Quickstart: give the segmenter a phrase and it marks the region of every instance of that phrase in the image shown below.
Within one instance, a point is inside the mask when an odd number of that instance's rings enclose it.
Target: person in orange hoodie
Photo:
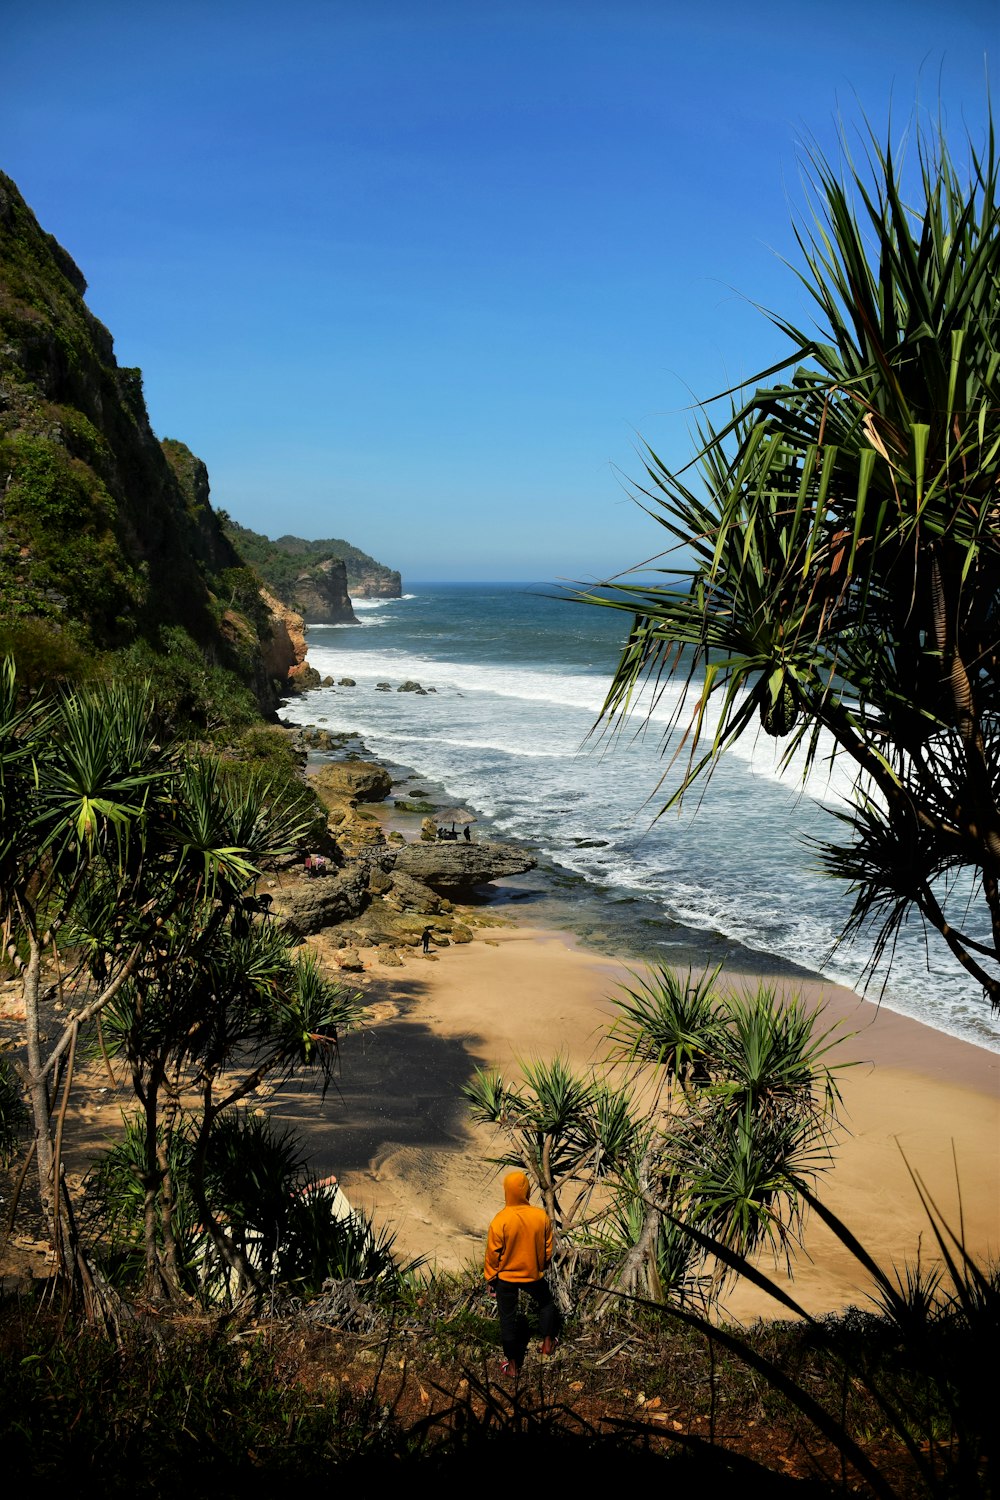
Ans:
[[[524,1290],[537,1307],[544,1357],[552,1353],[556,1344],[557,1311],[544,1274],[552,1259],[552,1224],[544,1210],[529,1204],[530,1184],[524,1171],[514,1170],[504,1177],[505,1208],[495,1215],[488,1229],[484,1270],[486,1280],[496,1295],[503,1354],[501,1372],[516,1374],[526,1352],[527,1339],[519,1334],[518,1322],[519,1291]]]

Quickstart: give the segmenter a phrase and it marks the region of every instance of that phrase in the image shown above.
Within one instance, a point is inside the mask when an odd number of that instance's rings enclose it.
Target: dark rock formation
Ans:
[[[389,889],[384,894],[384,904],[397,911],[411,911],[433,915],[442,909],[442,898],[427,885],[399,869],[395,869],[388,878],[390,882]]]
[[[437,891],[448,894],[495,880],[523,873],[536,867],[536,859],[521,847],[501,843],[422,842],[406,845],[398,851],[393,872],[407,875]]]
[[[349,595],[345,563],[339,559],[329,559],[301,572],[288,592],[288,603],[301,614],[307,624],[357,623]]]
[[[318,687],[322,684],[319,672],[306,662],[299,669],[291,674],[289,688],[294,692],[304,692]]]
[[[364,872],[354,867],[347,867],[342,871],[315,878],[285,879],[281,886],[271,890],[273,915],[281,918],[294,933],[304,936],[357,917],[367,904],[367,880]]]

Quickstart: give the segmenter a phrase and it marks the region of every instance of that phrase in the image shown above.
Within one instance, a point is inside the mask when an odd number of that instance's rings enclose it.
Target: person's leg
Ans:
[[[544,1278],[533,1283],[527,1284],[524,1288],[534,1303],[538,1312],[539,1330],[542,1339],[544,1355],[551,1353],[555,1343],[555,1339],[558,1329],[558,1312],[547,1282]]]
[[[518,1286],[498,1279],[496,1283],[496,1299],[502,1349],[505,1356],[516,1369],[520,1360],[517,1332],[518,1294]]]

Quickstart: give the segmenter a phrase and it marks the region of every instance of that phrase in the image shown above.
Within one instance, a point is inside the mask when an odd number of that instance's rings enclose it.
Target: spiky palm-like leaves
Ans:
[[[630,1090],[612,1087],[600,1077],[576,1075],[562,1058],[523,1064],[521,1082],[509,1085],[494,1070],[479,1070],[464,1090],[474,1120],[497,1127],[507,1148],[497,1163],[524,1169],[534,1183],[557,1236],[554,1257],[555,1290],[564,1309],[568,1311],[580,1237],[586,1233],[598,1188],[627,1169],[639,1148],[643,1132],[642,1122],[635,1117]]]
[[[174,1239],[171,1137],[185,1126],[184,1090],[196,1093],[194,1185],[202,1189],[213,1127],[221,1115],[271,1072],[282,1076],[300,1066],[318,1070],[325,1084],[336,1059],[338,1034],[353,1018],[353,1001],[321,977],[311,960],[293,957],[286,936],[260,916],[254,888],[264,868],[295,847],[309,821],[298,799],[276,793],[262,778],[228,776],[214,758],[190,754],[161,734],[151,691],[102,686],[42,700],[20,695],[12,664],[0,664],[0,905],[9,960],[17,964],[23,980],[28,1040],[20,1077],[31,1102],[41,1199],[65,1267],[75,1258],[68,1240],[69,1218],[61,1212],[60,1133],[51,1122],[56,1087],[64,1113],[81,1029],[96,1021],[101,1049],[126,1061],[144,1117],[143,1190],[148,1271],[151,1283],[179,1287],[180,1248]],[[80,998],[56,1038],[47,1042],[41,1021],[46,962],[59,954],[61,978]],[[199,1217],[211,1227],[210,1209],[200,1200]]]
[[[665,1293],[660,1265],[665,1224],[709,1226],[715,1237],[747,1254],[764,1247],[787,1255],[798,1235],[803,1208],[802,1187],[830,1164],[839,1093],[831,1053],[838,1029],[819,1030],[820,1013],[808,1011],[798,996],[780,996],[767,985],[726,994],[717,988],[718,969],[697,983],[659,970],[637,989],[627,988],[616,1004],[621,1016],[609,1032],[618,1053],[625,1042],[627,1057],[651,1060],[668,1071],[676,1055],[664,1047],[664,1013],[672,1018],[678,1001],[693,997],[703,1024],[698,1034],[698,1073],[648,1133],[645,1155],[634,1167],[634,1181],[623,1185],[632,1218],[641,1200],[644,1215],[642,1231],[622,1245],[625,1253],[615,1274],[620,1287],[631,1294],[641,1290],[659,1300]],[[685,1267],[682,1278],[673,1282],[673,1297],[684,1296],[694,1280],[691,1241],[686,1258],[675,1254],[673,1264]],[[699,1280],[701,1294],[719,1295],[725,1270],[717,1266],[710,1281]]]
[[[718,969],[697,978],[661,967],[623,987],[609,1036],[612,1061],[632,1074],[627,1086],[575,1073],[561,1060],[523,1065],[520,1082],[507,1084],[497,1072],[479,1072],[465,1091],[475,1119],[496,1126],[507,1148],[499,1161],[528,1171],[556,1230],[555,1268],[560,1299],[566,1307],[596,1282],[598,1313],[611,1306],[619,1295],[644,1295],[659,1301],[719,1295],[725,1276],[724,1263],[710,1269],[682,1225],[695,1225],[745,1254],[765,1247],[787,1256],[798,1235],[803,1206],[802,1189],[830,1164],[837,1104],[835,1028],[820,1029],[820,1014],[764,985],[733,994],[720,989]],[[683,1087],[672,1095],[668,1084],[679,1076]]]
[[[707,1078],[707,1058],[712,1054],[719,1023],[715,984],[720,970],[705,973],[695,980],[690,969],[685,977],[664,965],[651,970],[646,980],[636,975],[634,985],[624,985],[615,1004],[618,1015],[610,1033],[610,1041],[631,1061],[650,1062],[662,1067],[670,1078],[679,1078],[682,1083]]]
[[[214,1237],[220,1255],[231,1254],[236,1282],[261,1285],[259,1272],[247,1258],[245,1247],[216,1217],[210,1183],[219,1130],[225,1131],[233,1108],[266,1079],[281,1079],[304,1067],[319,1073],[325,1089],[337,1060],[339,1037],[357,1017],[357,999],[323,977],[312,954],[294,954],[287,935],[270,920],[248,921],[238,903],[222,919],[217,898],[182,908],[165,927],[155,950],[120,989],[101,1019],[106,1054],[126,1061],[144,1117],[145,1151],[141,1177],[146,1197],[146,1263],[149,1288],[175,1292],[184,1288],[182,1270],[173,1241],[172,1217],[176,1198],[169,1163],[172,1139],[179,1133],[193,1144],[188,1179],[204,1229]]]
[[[221,1116],[211,1138],[205,1173],[205,1195],[223,1237],[235,1254],[220,1256],[217,1243],[201,1220],[192,1179],[197,1148],[191,1129],[177,1129],[166,1144],[173,1190],[172,1229],[182,1290],[205,1301],[231,1300],[256,1285],[302,1296],[316,1295],[328,1279],[391,1283],[397,1275],[392,1234],[376,1230],[361,1213],[338,1211],[335,1188],[313,1182],[299,1141],[291,1131],[275,1127],[269,1120],[234,1108]],[[127,1285],[142,1278],[145,1259],[144,1202],[145,1123],[137,1115],[126,1120],[122,1140],[102,1156],[89,1180],[89,1203],[104,1236],[104,1259],[110,1273]],[[249,1288],[240,1268],[249,1267],[252,1278]]]
[[[639,1128],[633,1114],[629,1090],[612,1088],[603,1079],[575,1074],[562,1058],[522,1064],[522,1082],[508,1085],[494,1070],[479,1070],[464,1090],[474,1120],[500,1127],[510,1147],[498,1163],[526,1169],[538,1185],[554,1223],[563,1225],[560,1189],[578,1181],[602,1178],[624,1166],[634,1149]]]
[[[991,1383],[982,1373],[990,1368],[1000,1330],[1000,1274],[996,1266],[980,1266],[966,1248],[961,1234],[946,1223],[918,1175],[909,1169],[930,1229],[931,1250],[939,1264],[926,1269],[919,1260],[901,1273],[879,1264],[853,1231],[804,1185],[801,1195],[869,1280],[875,1314],[859,1315],[856,1308],[849,1319],[813,1318],[789,1292],[732,1246],[700,1228],[674,1221],[683,1235],[705,1255],[715,1256],[732,1273],[752,1282],[808,1328],[812,1343],[843,1369],[843,1389],[861,1388],[880,1412],[886,1428],[906,1447],[928,1497],[993,1494],[1000,1455]],[[676,1317],[706,1332],[715,1342],[748,1364],[825,1435],[874,1492],[891,1500],[904,1492],[859,1442],[843,1402],[830,1409],[817,1400],[810,1380],[780,1367],[734,1330],[710,1324],[703,1313],[679,1307]]]
[[[53,1084],[74,1053],[79,1026],[102,1009],[137,961],[152,930],[152,910],[143,887],[145,829],[165,808],[175,772],[171,752],[157,740],[154,714],[145,694],[101,687],[44,700],[20,693],[12,663],[7,660],[0,671],[0,909],[7,956],[22,977],[27,1039],[25,1059],[17,1065],[33,1114],[34,1143],[42,1207],[63,1264],[69,1264],[65,1222],[59,1204],[61,1189],[56,1134],[51,1123]],[[67,1021],[56,1041],[46,1049],[41,1010],[47,958],[57,952],[67,921],[89,886],[105,888],[104,913],[110,940],[95,989]],[[145,922],[144,937],[136,936],[135,921]],[[67,1089],[73,1072],[70,1065],[62,1084]]]
[[[765,1117],[789,1116],[801,1112],[823,1119],[832,1118],[840,1099],[835,1067],[830,1064],[829,1053],[842,1038],[837,1025],[818,1031],[823,1011],[809,1009],[798,995],[780,995],[772,985],[762,983],[752,990],[745,988],[724,997],[709,1067],[715,1081],[712,1091],[732,1114],[748,1109],[755,1115]]]
[[[789,359],[758,376],[759,389],[723,423],[702,422],[695,480],[649,451],[640,500],[671,537],[661,585],[618,584],[613,598],[580,596],[633,613],[635,619],[602,713],[612,724],[628,715],[644,682],[654,695],[669,681],[681,686],[671,730],[674,755],[687,754],[670,806],[739,738],[757,725],[783,739],[785,761],[801,746],[807,769],[825,743],[854,764],[857,810],[844,842],[823,851],[829,870],[852,881],[856,896],[849,929],[874,922],[878,957],[911,913],[938,930],[996,1007],[1000,1002],[1000,806],[997,767],[1000,702],[1000,512],[995,480],[1000,454],[1000,194],[992,131],[983,152],[969,146],[967,166],[960,172],[942,133],[916,135],[916,173],[872,139],[861,167],[844,151],[844,170],[816,155],[806,165],[815,206],[812,225],[797,231],[802,255],[801,281],[814,302],[818,333],[771,315],[790,342]],[[903,853],[917,844],[921,858],[908,869]],[[964,875],[949,901],[955,871]]]

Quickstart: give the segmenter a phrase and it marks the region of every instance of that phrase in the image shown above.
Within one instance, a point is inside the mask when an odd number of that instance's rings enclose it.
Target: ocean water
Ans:
[[[309,628],[309,660],[323,676],[355,678],[355,688],[317,689],[285,708],[286,719],[358,735],[370,751],[440,801],[466,806],[479,818],[478,834],[527,843],[537,849],[541,872],[513,883],[504,897],[573,922],[583,935],[634,955],[676,963],[716,961],[807,971],[858,988],[869,951],[862,941],[835,950],[835,940],[851,907],[847,887],[821,873],[808,841],[838,834],[832,810],[843,805],[849,784],[840,772],[816,771],[803,791],[800,773],[779,771],[774,742],[762,734],[726,754],[706,787],[690,795],[682,812],[657,813],[677,778],[664,737],[672,703],[669,695],[615,736],[593,731],[629,620],[623,613],[567,602],[553,586],[483,584],[417,584],[400,600],[355,602],[360,624]],[[966,979],[937,936],[912,923],[900,936],[890,967],[868,983],[868,997],[954,1035],[1000,1052],[1000,1030],[979,990]],[[406,678],[436,690],[426,696],[395,691]]]

